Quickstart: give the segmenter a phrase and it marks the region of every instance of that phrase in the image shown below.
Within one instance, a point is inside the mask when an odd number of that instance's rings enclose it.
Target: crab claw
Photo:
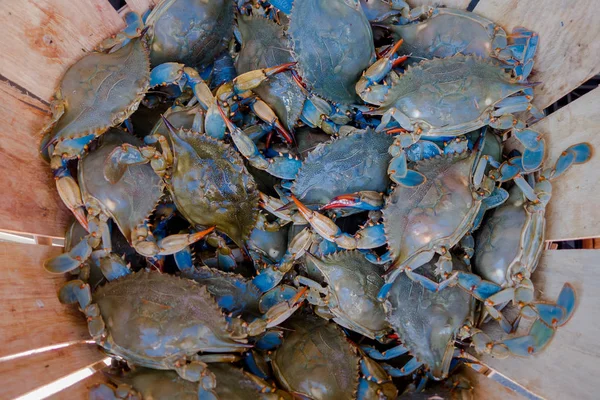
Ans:
[[[290,132],[288,132],[279,119],[275,113],[264,101],[258,99],[251,104],[252,111],[262,120],[273,126],[281,135],[289,145],[290,144],[294,143],[294,139]]]
[[[288,300],[279,303],[269,309],[266,314],[267,318],[267,323],[266,327],[269,328],[276,326],[282,323],[292,315],[303,303],[305,298],[308,291],[308,287],[304,287],[298,291],[295,296]]]
[[[176,234],[168,236],[158,241],[157,245],[160,249],[160,255],[167,255],[174,254],[184,249],[188,246],[200,240],[213,231],[214,231],[215,227],[210,227],[208,229],[190,234]]]
[[[281,72],[288,70],[296,64],[296,62],[289,62],[291,63],[286,63],[276,66],[268,68],[250,71],[242,74],[235,78],[233,82],[236,93],[241,93],[255,88],[270,77]]]
[[[85,211],[80,189],[73,177],[65,170],[56,177],[56,184],[57,190],[62,201],[73,214],[79,223],[89,232],[89,228],[87,218]]]
[[[353,208],[368,211],[380,210],[383,205],[383,197],[381,193],[370,191],[364,191],[351,194],[345,194],[334,197],[331,201],[320,208],[320,210],[327,210],[341,208]]]
[[[58,294],[59,300],[62,304],[70,304],[79,303],[80,308],[84,309],[91,303],[92,299],[91,290],[89,285],[80,280],[73,280],[64,284],[60,289]]]
[[[291,198],[301,214],[311,225],[316,232],[329,241],[335,241],[335,237],[340,234],[340,229],[332,220],[316,212],[311,210],[292,194]]]

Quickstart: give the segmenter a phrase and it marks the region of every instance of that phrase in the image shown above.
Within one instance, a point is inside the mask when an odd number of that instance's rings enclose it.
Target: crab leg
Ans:
[[[400,377],[407,376],[411,374],[423,365],[423,364],[413,357],[401,368],[397,368],[384,363],[382,366],[385,371],[393,377]]]
[[[390,360],[408,353],[408,349],[402,345],[398,345],[382,352],[381,352],[373,347],[369,346],[361,346],[361,348],[367,355],[373,359],[382,361],[386,360]]]
[[[303,255],[313,242],[313,233],[308,228],[304,228],[299,234],[295,236],[289,244],[286,252],[277,266],[270,266],[263,269],[252,281],[261,291],[265,292],[272,289],[279,284],[283,277],[293,266],[293,262]]]
[[[531,72],[534,64],[533,58],[537,49],[539,38],[538,34],[521,27],[513,28],[512,32],[508,37],[510,45],[506,48],[511,52],[512,58],[505,61],[516,64],[514,68],[515,76],[522,82],[526,80]]]
[[[217,261],[219,269],[226,271],[231,271],[237,267],[237,263],[232,253],[232,250],[228,247],[226,242],[224,238],[213,231],[212,233],[207,236],[206,240],[209,245],[213,247],[217,248],[216,255],[217,253]]]
[[[340,247],[346,249],[369,249],[379,247],[385,244],[385,236],[382,224],[368,226],[361,229],[353,235],[346,234],[329,218],[317,212],[313,211],[308,208],[293,195],[291,197],[302,215],[309,223],[317,233],[327,240],[335,243]]]
[[[231,137],[241,154],[249,161],[251,165],[258,169],[263,170],[274,176],[284,179],[294,179],[298,171],[302,164],[297,158],[281,156],[268,159],[261,154],[255,144],[243,131],[230,121],[219,105],[219,110],[230,132]]]
[[[231,82],[221,85],[217,90],[216,97],[218,101],[218,106],[223,108],[228,109],[230,105],[230,100],[237,100],[238,98],[249,99],[251,108],[259,118],[277,130],[282,135],[286,142],[290,144],[294,142],[292,135],[286,129],[280,121],[272,109],[255,95],[251,91],[269,78],[274,75],[289,70],[296,62],[291,62],[268,68],[250,71],[238,76]]]
[[[319,128],[328,134],[333,135],[339,133],[340,126],[347,124],[351,119],[347,116],[351,112],[338,107],[334,108],[331,104],[310,92],[296,71],[293,69],[292,74],[294,81],[300,88],[306,97],[300,119],[307,125],[312,128]]]
[[[308,288],[302,288],[291,298],[280,302],[271,307],[262,317],[255,320],[246,326],[245,329],[249,336],[256,336],[262,334],[269,328],[279,325],[290,317],[303,304]]]
[[[367,69],[359,80],[356,85],[356,91],[361,98],[367,103],[379,105],[383,102],[389,90],[390,86],[378,84],[392,71],[393,67],[405,61],[409,57],[405,56],[396,58],[395,54],[402,44],[403,40],[399,40],[392,48],[387,51],[385,55],[379,59]]]
[[[556,305],[544,303],[532,303],[529,307],[538,317],[533,323],[527,335],[513,338],[502,341],[494,342],[484,333],[477,329],[473,329],[472,333],[473,343],[476,351],[490,354],[496,357],[506,357],[509,352],[516,355],[525,357],[539,353],[549,344],[553,337],[557,327],[564,325],[570,318],[574,312],[575,304],[575,293],[571,285],[566,283],[560,293]]]
[[[204,117],[204,124],[207,134],[217,139],[221,139],[225,136],[226,127],[217,109],[217,102],[210,89],[206,83],[195,69],[179,63],[170,62],[161,64],[152,69],[150,76],[150,87],[176,84],[182,89],[187,86],[191,88],[196,98],[206,113]],[[197,129],[200,121],[194,120],[195,129]]]

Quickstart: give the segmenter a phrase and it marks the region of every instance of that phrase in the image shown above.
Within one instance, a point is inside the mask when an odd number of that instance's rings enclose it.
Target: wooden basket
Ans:
[[[49,118],[49,101],[65,69],[106,37],[125,27],[121,16],[127,11],[143,12],[157,0],[128,0],[125,8],[116,12],[107,0],[1,0],[0,5],[0,94],[0,164],[3,170],[0,176],[0,230],[35,235],[38,244],[0,243],[0,344],[0,399],[12,399],[28,393],[30,398],[42,398],[50,394],[48,385],[60,379],[73,385],[49,397],[56,399],[85,399],[90,386],[105,379],[101,373],[93,372],[105,367],[105,356],[91,343],[84,318],[74,307],[60,305],[55,294],[65,278],[51,276],[42,269],[42,260],[61,253],[62,248],[49,246],[50,239],[63,237],[71,216],[58,197],[49,168],[38,156],[39,131]],[[570,281],[577,289],[579,304],[573,319],[559,331],[545,353],[531,358],[498,360],[483,358],[489,365],[546,399],[598,399],[600,384],[600,250],[546,250],[534,275],[538,297],[555,299],[564,281]],[[535,104],[542,110],[600,72],[600,25],[594,0],[446,0],[441,4],[463,9],[476,4],[474,11],[498,23],[508,31],[517,26],[524,26],[539,33],[540,39],[533,79],[543,83],[536,87]],[[547,213],[547,241],[600,237],[600,189],[593,184],[599,184],[600,156],[596,155],[588,164],[574,168],[554,184],[554,194]],[[554,161],[562,149],[581,141],[588,141],[600,152],[600,89],[596,89],[539,122],[534,128],[545,134],[549,146],[548,157]],[[475,397],[483,399],[519,398],[515,394],[481,375],[470,372],[469,377],[476,383]],[[412,0],[413,6],[431,2]]]

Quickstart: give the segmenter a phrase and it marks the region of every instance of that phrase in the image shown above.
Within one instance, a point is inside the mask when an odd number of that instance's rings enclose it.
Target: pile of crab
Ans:
[[[450,396],[469,385],[450,378],[461,363],[476,363],[476,354],[528,356],[542,351],[575,310],[575,292],[567,282],[554,303],[536,301],[531,278],[544,245],[545,210],[552,193],[551,183],[573,165],[586,162],[593,152],[587,142],[571,146],[550,166],[544,166],[545,139],[527,126],[544,115],[533,104],[533,85],[529,81],[539,36],[521,27],[509,34],[491,21],[459,9],[423,7],[411,10],[403,1],[365,0],[164,0],[146,15],[127,14],[128,27],[68,68],[53,99],[53,120],[44,128],[40,151],[52,168],[60,197],[77,219],[66,234],[65,253],[44,263],[51,273],[69,273],[71,278],[58,293],[62,303],[77,304],[86,317],[92,338],[115,360],[106,383],[92,389],[91,399],[240,399],[244,398],[391,399],[422,391]],[[492,339],[482,328],[497,322],[507,335]],[[505,151],[503,137],[516,139],[518,150]]]

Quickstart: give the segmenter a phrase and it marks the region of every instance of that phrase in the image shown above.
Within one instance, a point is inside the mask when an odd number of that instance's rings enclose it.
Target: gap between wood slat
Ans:
[[[89,390],[96,385],[109,382],[101,370],[97,370],[93,375],[83,379],[59,392],[48,397],[47,400],[63,400],[67,399],[72,400],[89,400]],[[103,362],[98,364],[101,367],[105,365]]]
[[[14,398],[28,393],[45,385],[49,384],[74,372],[96,365],[107,356],[100,352],[95,344],[93,345],[77,345],[14,360],[7,362],[0,363],[0,393],[2,398]]]

